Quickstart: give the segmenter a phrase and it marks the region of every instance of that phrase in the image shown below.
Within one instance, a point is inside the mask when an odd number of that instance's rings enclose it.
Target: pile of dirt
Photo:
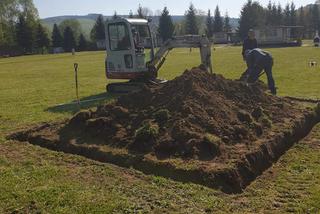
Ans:
[[[62,141],[76,139],[80,142],[90,142],[94,144],[103,144],[118,148],[126,148],[131,152],[144,154],[151,153],[160,158],[176,157],[186,159],[191,158],[201,160],[211,160],[217,157],[224,155],[229,148],[242,148],[235,145],[243,145],[247,147],[254,147],[254,142],[265,135],[275,123],[283,123],[294,118],[296,109],[288,102],[280,98],[265,93],[265,85],[259,83],[248,85],[239,81],[228,80],[219,75],[211,74],[194,67],[194,69],[185,71],[183,75],[163,85],[152,88],[146,88],[142,91],[120,97],[116,102],[98,107],[96,111],[83,111],[74,116],[65,127],[60,130],[60,137]]]

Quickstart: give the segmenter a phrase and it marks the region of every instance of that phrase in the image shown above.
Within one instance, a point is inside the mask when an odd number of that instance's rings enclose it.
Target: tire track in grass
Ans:
[[[270,211],[284,211],[290,213],[304,213],[308,212],[303,205],[305,201],[309,199],[311,195],[312,188],[318,184],[320,179],[320,175],[313,172],[317,171],[314,169],[319,163],[317,156],[317,151],[320,151],[320,140],[319,136],[320,132],[320,124],[314,128],[314,129],[307,138],[306,138],[298,145],[294,149],[293,154],[289,155],[291,156],[286,162],[286,168],[282,167],[282,170],[285,170],[277,182],[275,188],[276,196],[270,208]]]

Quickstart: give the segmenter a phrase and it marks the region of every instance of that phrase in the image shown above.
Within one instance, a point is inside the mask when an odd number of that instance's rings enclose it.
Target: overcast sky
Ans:
[[[176,15],[183,15],[185,11],[188,7],[191,1],[175,0],[147,0],[143,1],[135,0],[53,0],[34,0],[35,4],[39,11],[40,17],[43,18],[62,15],[86,15],[90,13],[100,13],[106,15],[112,15],[116,10],[118,14],[128,14],[130,10],[135,11],[140,3],[143,7],[147,7],[154,11],[159,10],[166,6],[169,8],[171,14]],[[192,1],[196,8],[206,11],[209,9],[213,10],[218,4],[223,14],[227,11],[231,17],[239,17],[240,11],[242,6],[247,0],[192,0]],[[315,2],[315,0],[293,0],[297,7]],[[275,2],[279,2],[283,5],[292,1],[284,0],[275,0]],[[269,0],[260,0],[259,2],[264,5],[268,4]]]

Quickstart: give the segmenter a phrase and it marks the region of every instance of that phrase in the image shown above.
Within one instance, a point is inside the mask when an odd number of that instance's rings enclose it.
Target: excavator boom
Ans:
[[[156,53],[153,60],[152,61],[151,60],[149,65],[155,67],[157,71],[159,70],[164,63],[167,53],[171,50],[175,48],[199,48],[200,52],[201,64],[205,66],[212,73],[213,71],[211,59],[211,44],[207,37],[206,36],[194,35],[187,35],[185,36],[173,37],[173,38],[166,41],[159,49]]]

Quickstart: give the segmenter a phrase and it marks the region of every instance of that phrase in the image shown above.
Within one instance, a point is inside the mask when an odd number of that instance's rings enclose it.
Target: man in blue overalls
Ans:
[[[241,79],[244,80],[249,83],[253,83],[257,81],[261,75],[263,70],[266,73],[268,81],[268,85],[269,89],[272,94],[276,95],[276,91],[275,82],[273,78],[272,72],[273,62],[273,58],[270,53],[267,52],[257,48],[256,49],[250,50],[246,50],[245,53],[245,59],[247,63],[248,68],[246,72],[243,75]]]

